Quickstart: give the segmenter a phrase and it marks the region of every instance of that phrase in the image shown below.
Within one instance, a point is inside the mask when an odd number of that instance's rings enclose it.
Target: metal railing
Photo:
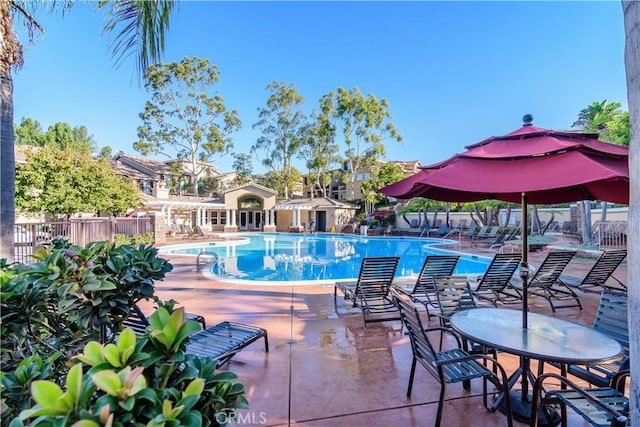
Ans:
[[[627,248],[627,221],[599,221],[595,226],[593,232],[597,237],[597,243],[600,248]]]

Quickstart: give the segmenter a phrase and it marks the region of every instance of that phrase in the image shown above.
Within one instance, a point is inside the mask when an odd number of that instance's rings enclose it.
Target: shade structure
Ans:
[[[527,249],[526,211],[527,203],[542,204],[551,204],[585,200],[598,200],[629,204],[629,184],[628,147],[598,141],[598,135],[593,133],[565,132],[549,130],[532,126],[531,117],[527,115],[521,128],[503,136],[489,138],[466,147],[466,151],[441,162],[424,167],[416,174],[379,190],[383,194],[401,199],[421,197],[450,202],[467,202],[492,199],[522,204],[523,218],[522,268],[523,274],[523,328],[527,327]]]

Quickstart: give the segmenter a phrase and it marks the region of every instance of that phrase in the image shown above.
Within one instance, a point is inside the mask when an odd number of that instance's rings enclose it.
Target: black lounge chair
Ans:
[[[357,282],[336,282],[334,289],[334,302],[336,301],[338,288],[343,293],[346,299],[350,299],[355,307],[359,307],[362,312],[365,329],[367,323],[401,319],[391,296],[390,291],[395,275],[399,261],[399,257],[365,257],[362,261]]]
[[[618,250],[610,250],[604,251],[592,267],[585,277],[581,280],[566,276],[561,276],[560,280],[566,284],[584,292],[599,293],[607,287],[606,282],[610,279],[615,280],[621,288],[620,291],[626,291],[626,285],[612,275],[627,256],[627,249],[620,249]]]
[[[487,380],[501,390],[505,397],[505,401],[508,425],[513,426],[508,380],[503,367],[493,358],[483,354],[477,354],[471,355],[463,350],[461,338],[449,328],[438,327],[425,329],[416,308],[406,296],[398,295],[395,299],[404,325],[407,329],[410,339],[413,356],[407,392],[407,397],[411,397],[412,389],[416,366],[418,361],[441,385],[435,427],[441,426],[443,403],[446,390],[446,384],[462,382],[465,390],[470,390],[470,380],[483,377],[483,402],[486,409],[491,410],[488,404]],[[458,347],[441,351],[436,351],[429,339],[427,334],[434,331],[450,334],[456,339]],[[494,367],[496,373],[486,367],[486,363],[491,363]]]
[[[509,284],[523,257],[518,253],[498,254],[494,256],[485,273],[477,278],[477,283],[472,288],[472,294],[479,299],[489,301],[492,305],[497,307],[498,302],[503,304],[522,303],[522,295],[520,291]]]
[[[555,251],[548,254],[530,279],[528,287],[529,294],[539,296],[545,298],[549,303],[554,314],[557,308],[579,307],[582,311],[582,305],[578,296],[572,289],[560,280],[560,276],[576,253],[575,251]],[[558,306],[558,301],[565,301]]]
[[[631,374],[628,370],[616,376],[609,385],[598,388],[584,388],[563,376],[553,373],[544,374],[539,376],[534,383],[533,392],[532,411],[530,421],[530,427],[537,427],[539,422],[549,422],[544,425],[554,425],[557,414],[549,409],[553,405],[560,405],[562,426],[567,427],[567,408],[571,408],[576,413],[593,426],[599,426],[624,427],[629,425],[630,407],[629,398],[624,395],[625,387],[625,379]],[[543,384],[548,378],[560,383],[560,389],[550,389],[549,385]]]
[[[415,302],[424,304],[428,314],[430,315],[430,306],[437,309],[437,299],[435,293],[435,285],[434,278],[437,276],[451,276],[461,255],[430,255],[425,258],[420,272],[415,282],[411,288],[407,288],[397,284],[393,285],[395,290],[409,296]]]
[[[185,321],[193,320],[201,324],[202,330],[190,336],[186,350],[188,354],[216,359],[218,368],[226,363],[241,350],[259,339],[264,338],[265,352],[269,352],[268,343],[268,335],[266,329],[258,327],[234,322],[224,321],[207,328],[205,320],[201,315],[185,313]],[[139,307],[134,306],[131,315],[123,322],[123,326],[134,330],[135,334],[143,334],[149,324],[148,320]]]

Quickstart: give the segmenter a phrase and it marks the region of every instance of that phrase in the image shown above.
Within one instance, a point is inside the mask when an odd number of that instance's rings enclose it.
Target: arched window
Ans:
[[[241,200],[240,200],[239,204],[239,208],[242,209],[259,209],[263,206],[262,205],[261,201],[253,197],[248,197]]]

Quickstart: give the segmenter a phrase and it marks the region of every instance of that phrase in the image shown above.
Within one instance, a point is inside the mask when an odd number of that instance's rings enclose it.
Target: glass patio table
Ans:
[[[454,313],[449,320],[452,328],[464,337],[474,342],[521,357],[518,369],[509,378],[509,386],[514,418],[527,422],[531,414],[531,397],[529,391],[529,384],[533,384],[535,377],[530,367],[530,359],[535,359],[541,362],[552,362],[565,366],[569,364],[580,364],[589,365],[607,363],[621,358],[623,349],[620,344],[615,340],[586,326],[560,318],[528,312],[528,329],[522,328],[522,311],[503,308],[475,308]],[[503,398],[499,394],[494,402],[494,409],[502,406]],[[512,390],[520,378],[522,386],[520,390]],[[540,422],[548,422],[545,417]],[[556,425],[555,419],[550,425]]]

